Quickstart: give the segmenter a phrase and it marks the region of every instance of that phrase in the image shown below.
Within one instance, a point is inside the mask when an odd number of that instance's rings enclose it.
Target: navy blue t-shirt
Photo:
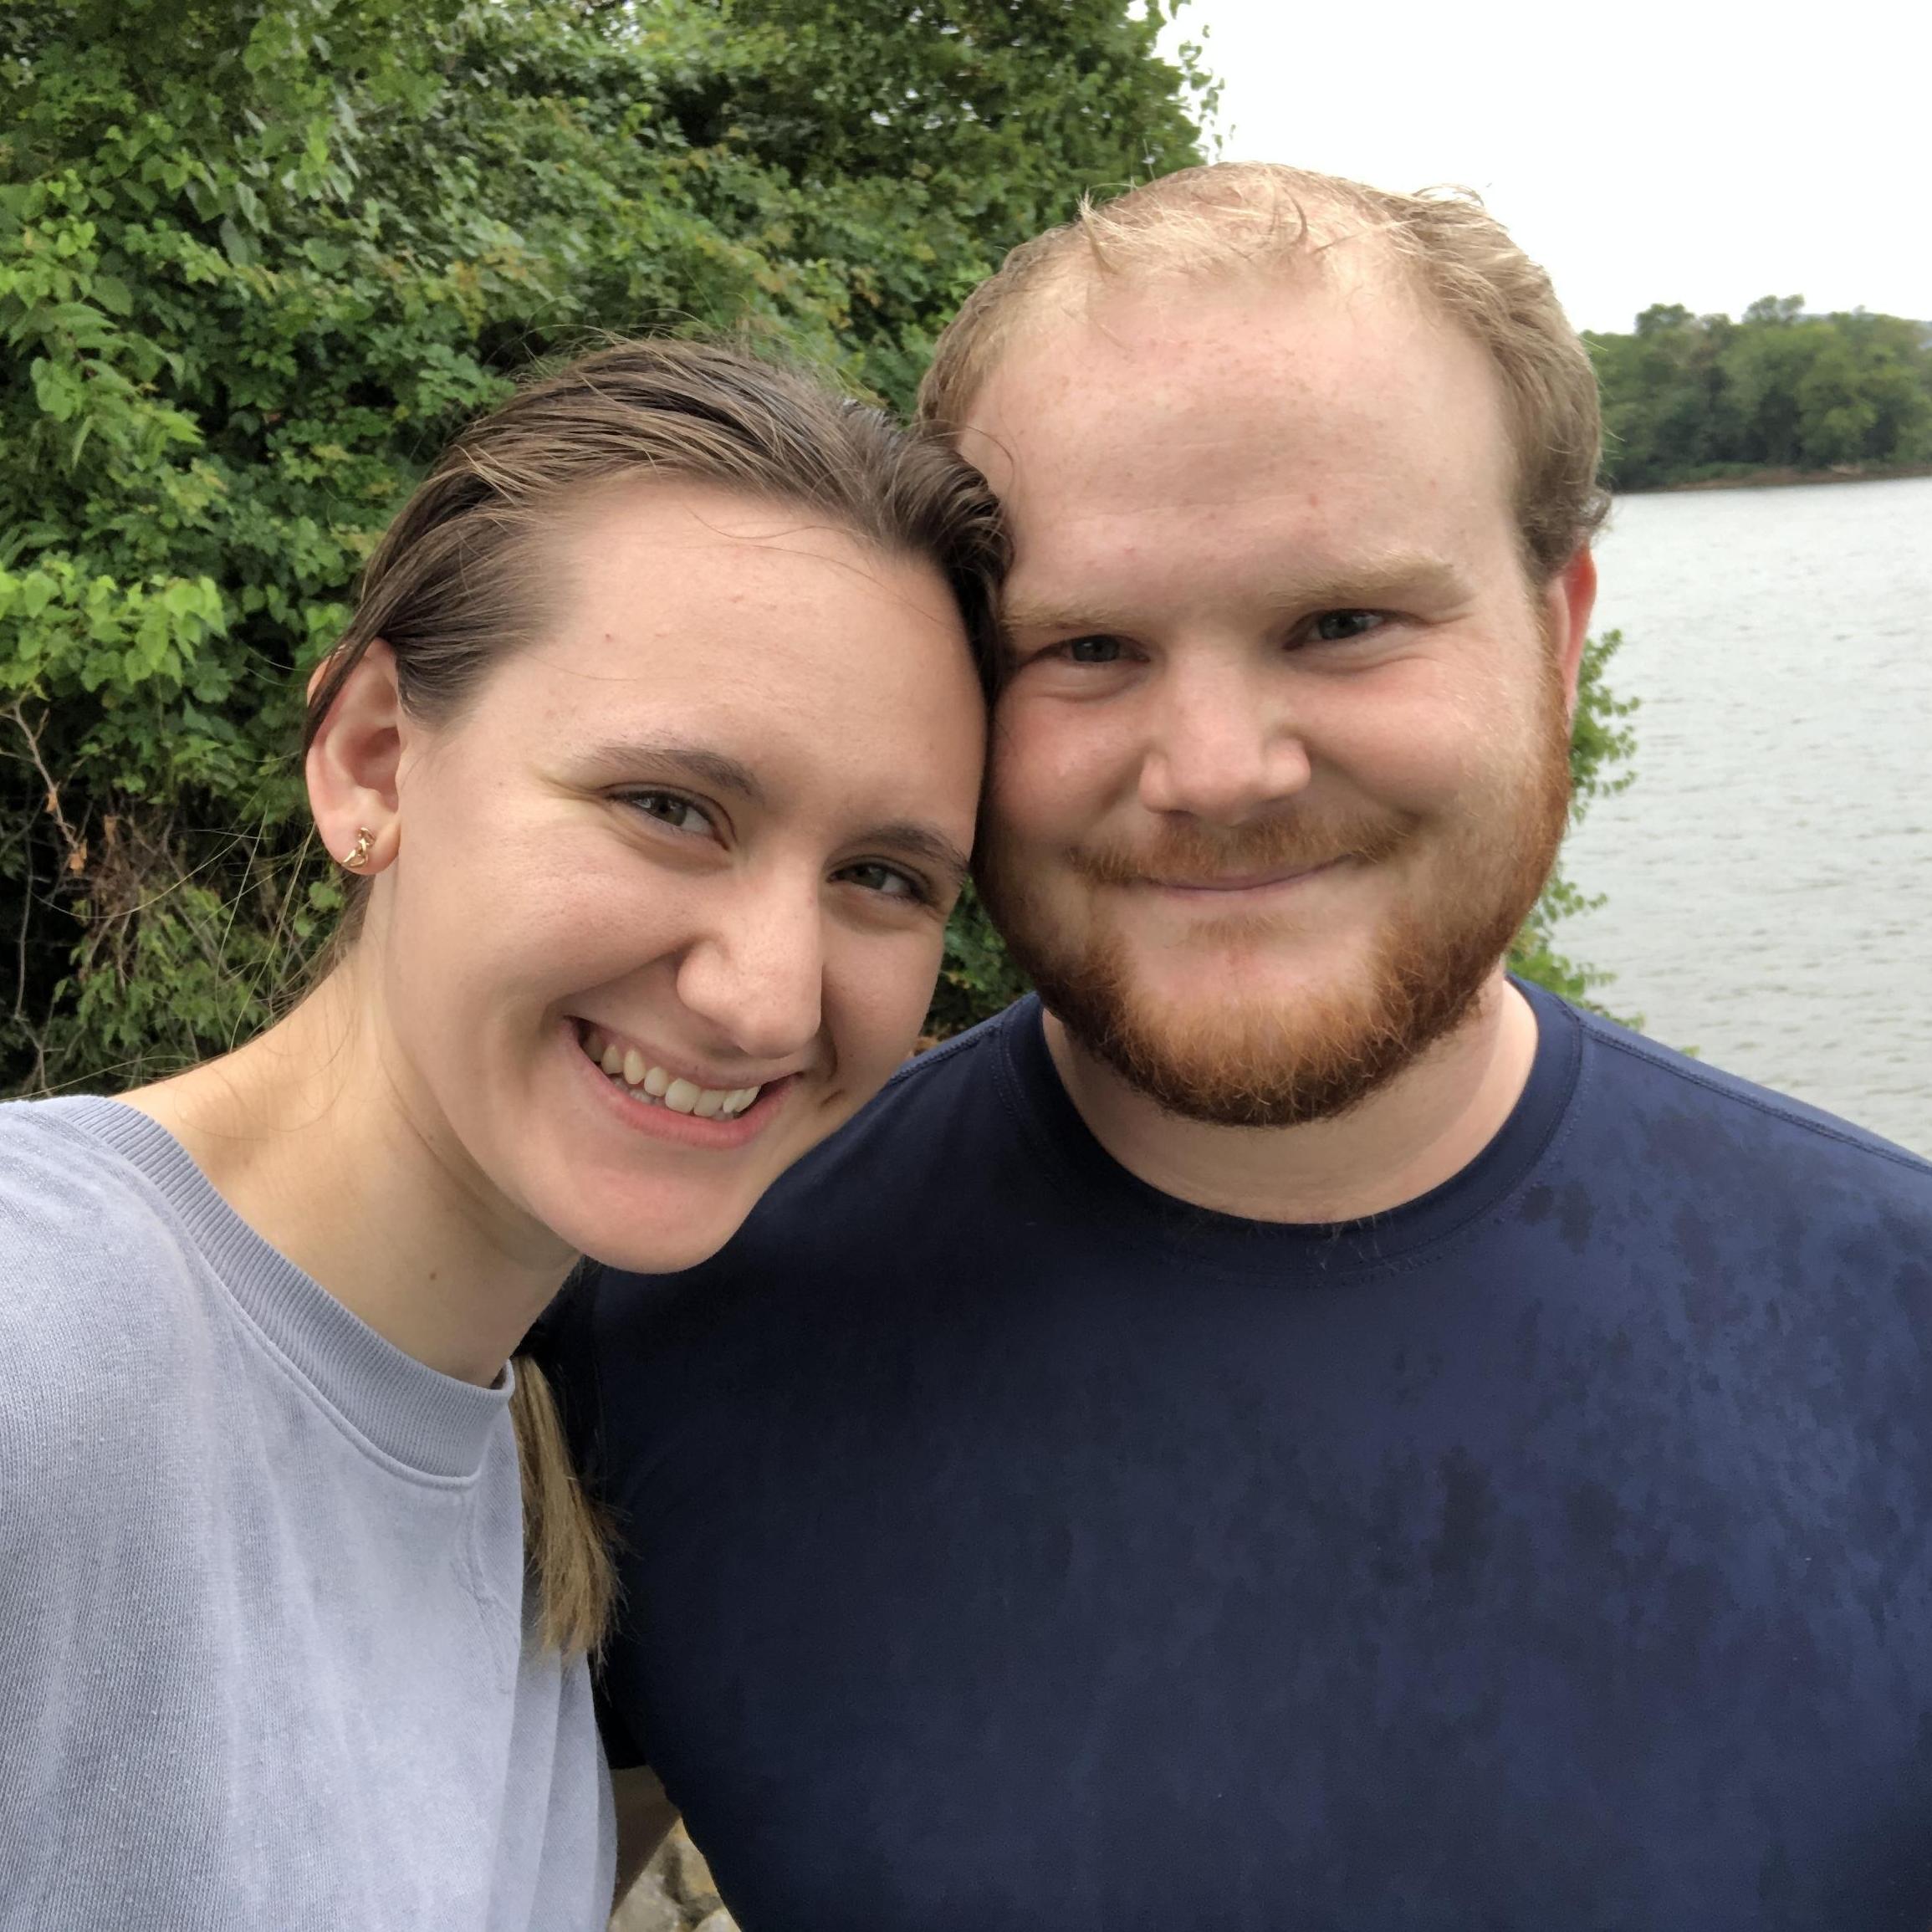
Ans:
[[[1494,1143],[1452,1182],[1394,1212],[1343,1226],[1258,1224],[1185,1206],[1139,1183],[1100,1149],[1056,1080],[1033,1001],[910,1066],[855,1123],[788,1175],[719,1258],[675,1279],[589,1275],[557,1311],[548,1339],[580,1445],[619,1522],[626,1612],[605,1679],[615,1758],[648,1757],[749,1932],[1827,1932],[1932,1926],[1932,1167],[1870,1137],[1533,994],[1541,1044],[1526,1093]]]

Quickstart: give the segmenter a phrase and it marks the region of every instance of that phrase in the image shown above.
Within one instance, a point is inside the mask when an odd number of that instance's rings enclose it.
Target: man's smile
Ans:
[[[1333,871],[1349,862],[1347,858],[1340,857],[1309,865],[1279,866],[1239,873],[1215,874],[1150,875],[1141,883],[1158,890],[1188,897],[1221,898],[1230,896],[1255,894],[1297,886]]]

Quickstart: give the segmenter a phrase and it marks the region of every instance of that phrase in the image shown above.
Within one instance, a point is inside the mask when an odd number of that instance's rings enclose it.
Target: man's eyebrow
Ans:
[[[1279,610],[1367,606],[1406,595],[1459,601],[1470,595],[1469,579],[1453,561],[1431,552],[1386,552],[1328,562],[1304,574],[1285,572],[1266,601]],[[1081,604],[1052,599],[1031,600],[1022,596],[1006,600],[1000,612],[1002,628],[1010,635],[1133,633],[1142,620],[1101,603]]]
[[[1304,608],[1372,605],[1378,600],[1413,596],[1444,601],[1462,601],[1472,593],[1467,574],[1451,560],[1432,553],[1417,551],[1386,553],[1337,561],[1291,580],[1279,603]]]
[[[611,743],[599,747],[593,755],[595,764],[628,773],[641,769],[680,776],[697,784],[735,795],[752,804],[765,803],[764,788],[749,767],[736,758],[691,741],[671,739]]]
[[[1133,629],[1132,622],[1106,615],[1099,606],[1007,599],[1002,602],[999,613],[1001,629],[1006,632],[1055,632],[1105,633]]]
[[[951,840],[928,825],[902,820],[877,826],[854,842],[861,846],[874,845],[888,848],[903,856],[921,859],[948,877],[953,887],[963,885],[969,873],[969,857]]]

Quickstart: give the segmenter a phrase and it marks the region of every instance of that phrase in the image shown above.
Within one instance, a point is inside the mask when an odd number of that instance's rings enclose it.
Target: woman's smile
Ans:
[[[724,1086],[704,1085],[687,1074],[657,1062],[635,1043],[605,1028],[580,1020],[568,1022],[576,1059],[598,1081],[606,1106],[614,1106],[626,1125],[687,1145],[726,1151],[743,1146],[769,1125],[800,1076],[790,1072],[759,1083]]]

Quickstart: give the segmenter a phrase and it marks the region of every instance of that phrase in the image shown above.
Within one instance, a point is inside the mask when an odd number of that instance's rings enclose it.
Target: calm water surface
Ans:
[[[1613,687],[1643,699],[1634,788],[1597,806],[1572,841],[1571,874],[1607,903],[1566,928],[1566,951],[1618,975],[1597,998],[1671,1045],[1694,1047],[1710,1062],[1812,1101],[1932,1156],[1932,478],[1879,483],[1622,498],[1602,549],[1599,627],[1621,626],[1628,642],[1612,668]]]

